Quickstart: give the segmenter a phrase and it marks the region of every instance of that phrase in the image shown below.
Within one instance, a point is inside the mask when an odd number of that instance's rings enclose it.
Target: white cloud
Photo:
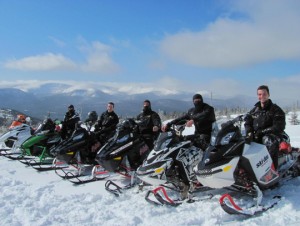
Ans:
[[[85,41],[86,40],[81,39],[81,44],[80,49],[86,56],[86,62],[80,64],[80,69],[84,72],[92,73],[109,74],[118,72],[120,69],[119,65],[113,61],[111,57],[112,49],[111,47],[102,43],[98,41],[94,42],[90,44]]]
[[[7,61],[4,65],[5,68],[11,69],[15,69],[25,71],[43,71],[64,70],[74,70],[77,66],[69,59],[60,54],[46,53],[46,54],[27,57],[20,59],[16,59]]]
[[[120,71],[120,68],[118,64],[114,62],[111,56],[112,49],[111,47],[100,42],[94,42],[91,44],[84,42],[79,48],[84,55],[84,60],[81,62],[76,62],[66,57],[62,54],[47,53],[34,56],[30,56],[19,59],[8,60],[8,61],[4,63],[4,67],[8,69],[18,70],[25,71],[74,71],[87,73],[91,73],[101,75],[111,74]]]
[[[300,20],[300,1],[288,0],[284,1],[278,0],[255,0],[253,1],[232,1],[229,16],[238,13],[244,17],[223,17],[218,19],[203,30],[196,32],[186,31],[171,35],[166,36],[161,43],[161,51],[170,58],[181,63],[203,67],[214,67],[225,68],[249,65],[280,59],[300,59],[300,44],[299,40],[300,34],[300,27],[298,23]]]

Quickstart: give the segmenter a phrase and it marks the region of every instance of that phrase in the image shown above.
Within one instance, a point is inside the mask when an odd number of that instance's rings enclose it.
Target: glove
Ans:
[[[101,126],[99,124],[95,124],[94,126],[94,130],[99,131],[97,130],[101,130]]]
[[[253,133],[252,132],[248,132],[248,133],[245,138],[245,142],[246,144],[250,144],[253,140]]]

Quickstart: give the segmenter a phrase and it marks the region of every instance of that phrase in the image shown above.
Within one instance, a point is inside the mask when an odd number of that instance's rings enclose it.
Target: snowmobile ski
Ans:
[[[53,160],[54,159],[45,159],[41,160],[39,157],[35,156],[29,156],[27,156],[32,158],[30,158],[20,159],[19,161],[24,164],[28,166],[47,164],[52,164]]]
[[[109,192],[113,194],[117,197],[119,197],[123,192],[123,190],[126,190],[131,188],[135,186],[135,182],[134,184],[130,183],[129,184],[122,187],[118,185],[114,182],[112,180],[108,180],[105,184],[105,189]]]
[[[80,169],[74,173],[74,171],[64,172],[67,173],[65,179],[67,179],[71,182],[76,185],[84,184],[101,180],[103,180],[110,176],[109,172],[105,170],[99,165],[92,166],[88,165],[85,169]]]
[[[55,170],[67,168],[70,166],[67,163],[63,162],[59,162],[55,161],[57,162],[50,164],[35,164],[31,165],[33,168],[39,171],[46,171]]]
[[[32,159],[32,156],[28,156],[20,154],[14,154],[10,155],[6,155],[4,156],[12,160],[28,160]]]
[[[97,181],[106,179],[107,178],[111,175],[108,174],[103,174],[100,176],[89,175],[85,176],[79,176],[68,179],[68,181],[69,181],[76,185],[84,184]]]
[[[33,166],[32,167],[34,166],[43,165],[52,165],[53,159],[49,158],[44,159],[42,160],[38,157],[31,159],[23,159],[19,160],[20,162],[29,166]]]
[[[213,195],[214,194],[210,194],[204,195],[200,197],[190,197],[187,199],[183,200],[177,199],[179,200],[174,200],[168,196],[167,192],[165,188],[170,188],[165,186],[164,186],[160,186],[156,188],[147,192],[145,198],[146,201],[152,204],[159,205],[159,206],[166,205],[176,207],[184,203],[192,203],[200,201],[208,200],[212,199]],[[150,196],[154,195],[153,196],[153,197]]]
[[[68,165],[68,166],[63,168],[59,168],[55,169],[55,173],[59,176],[64,179],[69,179],[77,177],[81,176],[80,175],[80,171],[79,173],[80,169],[79,166],[75,165],[71,164],[73,165]]]
[[[57,166],[48,164],[42,165],[44,164],[40,164],[36,165],[31,166],[38,171],[48,171],[60,169],[66,168],[69,166]]]
[[[272,200],[270,200],[270,203],[263,205],[255,205],[249,208],[242,208],[235,203],[232,197],[232,196],[227,193],[227,194],[222,195],[220,199],[219,200],[220,204],[224,211],[228,213],[229,214],[243,215],[248,216],[252,216],[265,212],[273,207],[278,204],[281,199],[281,196],[277,195],[278,196],[274,196]]]
[[[0,155],[2,156],[14,154],[17,152],[12,152],[11,148],[2,148],[4,149],[0,149]],[[21,152],[17,153],[20,154],[20,153]]]

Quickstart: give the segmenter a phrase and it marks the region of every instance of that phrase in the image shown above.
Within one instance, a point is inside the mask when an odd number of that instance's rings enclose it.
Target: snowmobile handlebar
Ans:
[[[178,136],[182,136],[182,133],[185,129],[187,120],[184,120],[178,123],[169,125],[167,124],[168,125],[166,131],[166,132],[169,131],[174,131]]]
[[[228,126],[232,124],[232,125],[236,123],[240,123],[244,121],[244,119],[249,115],[248,113],[246,114],[240,115],[231,120],[228,121],[224,123],[222,123],[221,127],[223,128]]]

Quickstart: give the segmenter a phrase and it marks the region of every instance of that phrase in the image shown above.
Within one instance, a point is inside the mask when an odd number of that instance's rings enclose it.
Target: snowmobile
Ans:
[[[108,176],[105,172],[102,172],[102,169],[95,160],[95,156],[97,152],[91,152],[91,148],[101,144],[96,140],[95,135],[91,130],[91,124],[87,123],[85,125],[87,129],[83,127],[81,122],[77,124],[76,128],[71,137],[64,140],[54,147],[50,148],[50,154],[56,158],[53,161],[52,166],[45,167],[41,167],[37,170],[43,171],[48,170],[55,170],[56,174],[65,179],[67,179],[75,184],[81,184],[98,180],[102,180]]]
[[[8,155],[18,153],[20,153],[19,147],[24,141],[32,135],[33,135],[34,131],[32,127],[24,123],[22,124],[14,127],[10,129],[0,137],[0,145],[1,155]]]
[[[137,177],[145,183],[151,185],[160,186],[160,187],[148,192],[146,196],[147,201],[157,204],[167,204],[175,206],[181,204],[183,200],[192,201],[192,197],[191,194],[195,191],[197,182],[193,169],[201,160],[202,156],[202,150],[194,145],[193,144],[194,135],[183,136],[182,134],[185,128],[185,121],[181,125],[173,126],[169,131],[160,133],[155,143],[154,148],[149,154],[147,158],[137,170]],[[176,200],[169,198],[165,189],[166,188],[174,190],[180,194],[180,198]],[[155,200],[151,201],[149,197],[153,193]],[[163,192],[162,197],[157,191]]]
[[[279,150],[278,169],[275,170],[272,159],[265,145],[253,142],[247,144],[241,132],[241,126],[243,123],[245,115],[241,115],[223,124],[215,139],[215,143],[210,145],[205,151],[202,161],[194,168],[195,173],[198,180],[203,186],[215,189],[219,189],[224,188],[242,194],[247,194],[253,196],[256,201],[254,206],[250,208],[242,208],[236,204],[230,194],[223,195],[220,199],[220,203],[222,207],[227,213],[231,214],[254,215],[265,211],[275,206],[281,197],[277,196],[268,204],[262,205],[263,191],[275,187],[283,181],[298,176],[300,171],[299,158],[299,152],[289,146],[289,139],[286,134],[280,146],[281,148],[283,143],[287,147]]]
[[[22,151],[21,155],[17,157],[22,163],[33,166],[35,165],[48,164],[52,164],[53,158],[48,151],[51,147],[56,145],[60,142],[61,138],[59,134],[56,130],[56,125],[51,118],[47,118],[40,124],[33,135],[23,142],[21,146],[21,151]]]
[[[137,168],[141,165],[143,161],[147,156],[150,150],[145,141],[141,135],[138,128],[138,122],[131,118],[129,118],[119,123],[115,132],[114,136],[109,139],[105,145],[101,147],[96,156],[96,160],[106,171],[119,173],[131,179],[129,184],[122,188],[111,180],[108,180],[105,185],[106,190],[118,196],[122,189],[131,188],[136,184],[135,172]]]

